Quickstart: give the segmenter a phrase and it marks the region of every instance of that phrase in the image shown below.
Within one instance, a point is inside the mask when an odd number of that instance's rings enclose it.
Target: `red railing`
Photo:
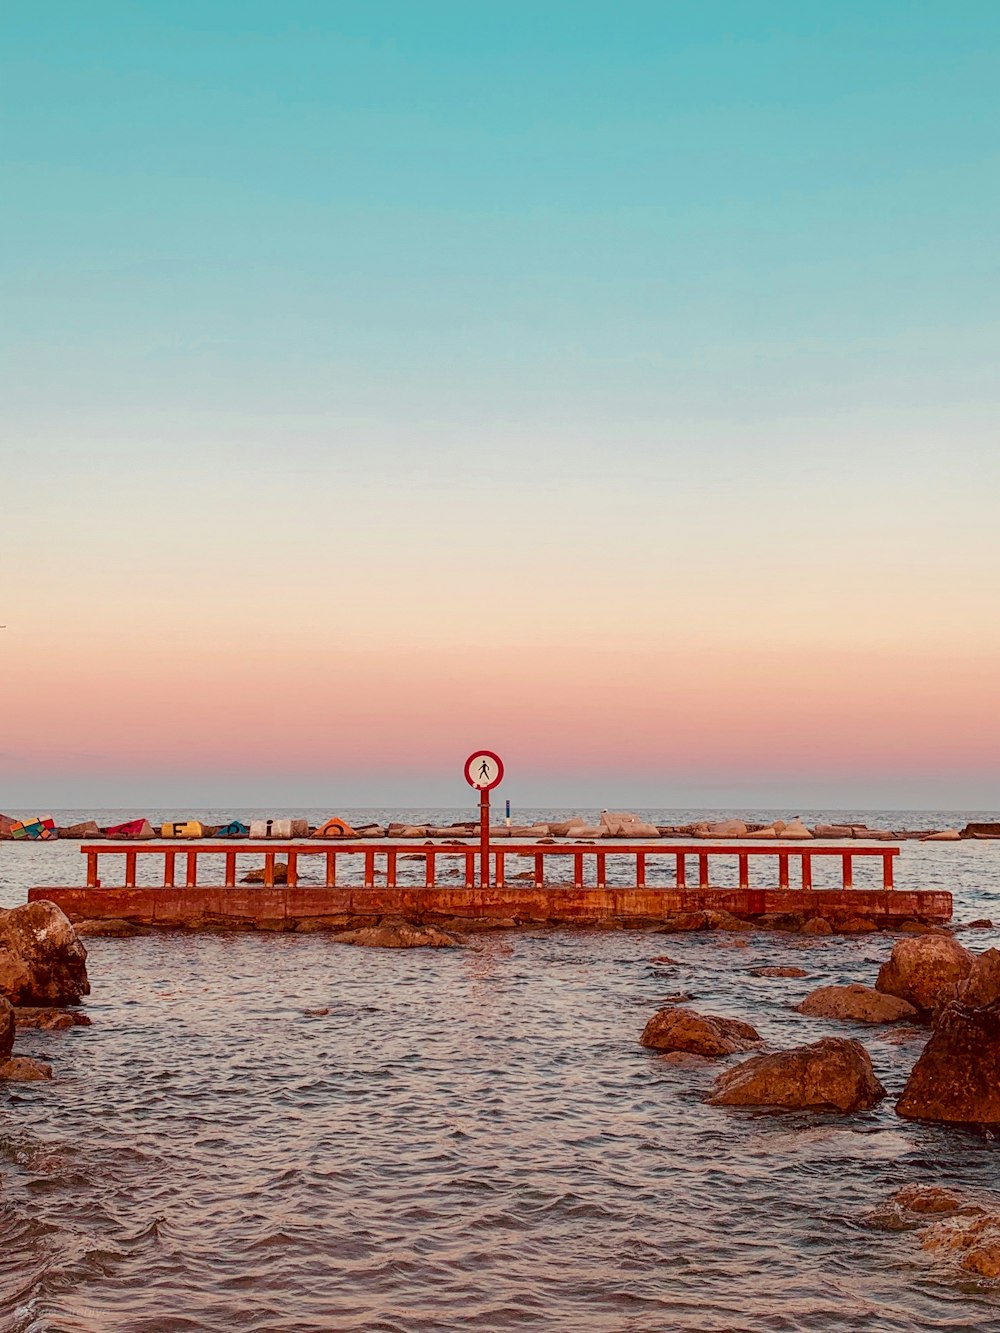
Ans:
[[[490,843],[488,851],[493,870],[493,885],[499,888],[506,883],[507,856],[533,857],[533,884],[584,888],[587,861],[593,861],[596,888],[606,888],[608,857],[634,857],[636,889],[646,887],[648,865],[673,860],[674,882],[650,887],[707,889],[721,886],[711,884],[711,858],[737,858],[739,888],[790,889],[790,862],[798,861],[797,889],[812,890],[814,860],[841,862],[841,888],[853,889],[853,864],[856,858],[881,858],[883,889],[893,889],[893,859],[900,854],[898,847],[773,846],[631,843],[609,841],[605,843]],[[120,843],[81,846],[87,861],[87,887],[101,888],[100,858],[124,857],[124,888],[136,888],[138,858],[163,857],[162,887],[177,888],[177,859],[182,858],[183,887],[198,887],[198,861],[203,856],[224,856],[224,887],[236,888],[237,856],[263,856],[263,888],[275,886],[275,863],[280,854],[287,862],[287,887],[297,886],[300,859],[325,857],[325,887],[338,886],[338,859],[363,856],[363,887],[376,888],[377,858],[384,861],[385,887],[396,888],[400,855],[425,859],[424,887],[435,887],[438,857],[464,858],[464,887],[475,888],[479,845],[468,843],[420,844],[408,839],[394,842],[346,841],[334,844],[257,842],[224,843],[124,845]],[[750,885],[750,861],[760,864],[766,859],[777,862],[777,883]],[[572,879],[546,880],[546,860],[572,858]],[[697,864],[697,880],[688,878],[688,861],[693,857]]]

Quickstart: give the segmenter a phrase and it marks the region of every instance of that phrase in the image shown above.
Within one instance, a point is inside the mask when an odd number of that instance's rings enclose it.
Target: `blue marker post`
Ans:
[[[505,803],[505,823],[508,828],[511,824],[511,818],[510,801],[508,798]]]

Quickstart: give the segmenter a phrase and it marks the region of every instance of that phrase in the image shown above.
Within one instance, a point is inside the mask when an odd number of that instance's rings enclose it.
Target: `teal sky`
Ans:
[[[57,674],[32,686],[31,661],[82,656],[81,680],[101,674],[99,634],[74,616],[98,606],[106,633],[189,635],[207,645],[203,670],[220,691],[261,596],[291,588],[284,604],[299,622],[332,588],[350,587],[353,619],[297,638],[298,652],[334,662],[336,649],[381,643],[379,606],[409,649],[473,651],[490,619],[474,605],[481,573],[487,580],[501,655],[566,651],[585,677],[597,612],[625,649],[654,609],[675,625],[642,630],[636,645],[655,679],[677,636],[690,648],[725,652],[738,676],[748,634],[724,646],[692,599],[700,593],[727,626],[780,590],[802,606],[827,610],[858,655],[847,672],[861,676],[888,653],[899,664],[931,645],[960,662],[969,714],[988,711],[1000,632],[982,623],[998,592],[998,66],[1000,5],[953,3],[110,3],[9,5],[0,21],[0,691],[42,690],[41,709],[66,694]],[[790,801],[802,785],[824,802],[889,798],[903,774],[908,804],[991,803],[998,767],[969,723],[940,729],[924,752],[900,751],[898,717],[857,773],[813,744],[757,766],[722,747],[697,777],[697,787],[745,802],[756,785]],[[53,777],[51,804],[124,799],[131,774],[156,772],[159,739],[142,756],[82,742]],[[629,797],[652,805],[667,794],[684,804],[686,762],[648,755]],[[58,770],[58,752],[9,740],[0,770],[8,789],[29,774],[34,790]],[[127,686],[138,708],[202,683],[192,659]],[[809,658],[790,678],[806,679],[820,645],[813,629],[784,614],[759,631]],[[561,803],[560,783],[580,772],[577,753],[563,771],[524,749],[535,796]],[[216,772],[222,800],[233,770],[220,753],[199,753],[199,781]],[[917,716],[948,689],[947,665],[913,697]],[[257,688],[297,689],[275,662],[262,666]],[[607,672],[577,686],[583,711],[603,697]],[[377,762],[356,804],[383,797]],[[449,608],[435,633],[413,604]],[[827,678],[821,671],[799,701],[814,708]],[[504,740],[504,718],[487,714],[488,742]],[[474,512],[492,537],[480,564]],[[523,680],[524,697],[551,687],[551,676]],[[944,608],[936,632],[921,619],[929,602]],[[566,799],[601,795],[586,784],[565,786]]]

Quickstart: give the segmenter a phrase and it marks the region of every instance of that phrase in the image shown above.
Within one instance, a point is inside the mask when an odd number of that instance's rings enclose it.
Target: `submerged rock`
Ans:
[[[458,947],[458,941],[451,935],[432,925],[423,925],[403,920],[384,920],[379,923],[340,933],[334,937],[337,941],[361,947],[392,948],[427,948]]]
[[[24,1082],[48,1080],[52,1078],[52,1068],[49,1064],[27,1057],[15,1056],[0,1064],[0,1081],[13,1082]]]
[[[916,1063],[895,1108],[898,1115],[907,1118],[956,1123],[1000,1125],[1000,1004],[1000,1000],[981,1008],[970,1008],[954,1003],[944,1009],[928,1042]]]
[[[829,1018],[868,1023],[889,1023],[917,1016],[917,1010],[908,1002],[892,995],[887,995],[860,984],[855,983],[843,986],[825,986],[812,991],[797,1007],[799,1012],[809,1016]]]
[[[927,1250],[959,1255],[959,1266],[962,1270],[990,1278],[1000,1277],[1000,1214],[984,1212],[977,1216],[954,1217],[931,1224],[922,1234],[921,1245]]]
[[[0,913],[0,994],[16,1005],[62,1005],[75,1004],[90,991],[86,965],[87,953],[69,920],[55,903],[40,900]]]
[[[128,938],[152,934],[150,928],[118,918],[82,919],[73,923],[78,936],[90,937]]]
[[[941,1187],[910,1183],[897,1190],[892,1197],[894,1202],[912,1212],[924,1214],[952,1213],[957,1211],[963,1206],[964,1200],[952,1190]]]
[[[759,1033],[749,1024],[736,1020],[709,1015],[702,1015],[683,1008],[660,1009],[647,1023],[639,1040],[644,1047],[661,1051],[679,1051],[712,1058],[748,1051],[761,1044]]]
[[[832,925],[825,918],[819,917],[813,917],[806,921],[801,928],[802,933],[808,935],[831,935],[834,933]]]
[[[79,1026],[90,1026],[92,1022],[90,1017],[78,1010],[29,1007],[19,1007],[13,1011],[17,1029],[63,1030]]]
[[[803,969],[792,966],[765,966],[751,969],[751,974],[758,977],[781,978],[803,978],[809,974]]]
[[[263,866],[247,872],[242,878],[241,882],[245,884],[264,884],[265,870]],[[287,883],[288,867],[286,862],[275,860],[273,880],[275,885]]]
[[[844,1113],[874,1107],[886,1094],[877,1078],[865,1048],[856,1040],[829,1037],[811,1044],[776,1053],[754,1056],[719,1076],[712,1095],[708,1100],[710,1105],[764,1107],[787,1109],[833,1109]]]
[[[894,995],[910,1003],[917,1009],[929,1014],[938,1004],[942,991],[967,977],[973,968],[974,955],[950,936],[925,935],[900,939],[894,943],[890,958],[880,969],[875,988],[885,994]]]

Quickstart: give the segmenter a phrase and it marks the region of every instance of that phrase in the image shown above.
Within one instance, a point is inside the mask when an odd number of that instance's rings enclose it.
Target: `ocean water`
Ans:
[[[54,1064],[55,1081],[0,1089],[0,1327],[5,1333],[208,1330],[598,1330],[960,1330],[1000,1328],[1000,1284],[958,1275],[943,1258],[923,1253],[914,1234],[875,1230],[865,1216],[905,1180],[1000,1194],[1000,1146],[987,1134],[901,1122],[891,1109],[922,1043],[887,1040],[894,1031],[804,1018],[792,1008],[808,990],[828,982],[872,981],[891,946],[890,936],[809,938],[750,933],[743,949],[726,936],[538,929],[479,937],[472,949],[413,951],[358,951],[321,935],[175,934],[89,941],[92,1027],[21,1034],[19,1049]],[[637,1044],[644,1022],[669,995],[689,993],[693,1008],[751,1020],[773,1048],[835,1033],[861,1037],[890,1096],[877,1110],[849,1117],[747,1113],[702,1104],[715,1070],[676,1068]],[[950,888],[958,922],[1000,915],[1000,843],[904,844],[896,873],[899,887]],[[82,882],[82,859],[75,844],[0,844],[0,904],[22,902],[28,885]],[[978,813],[866,814],[873,827],[960,825]],[[806,967],[807,979],[756,979],[750,969],[771,962]],[[960,935],[972,948],[1000,945],[1000,929]],[[428,812],[370,812],[372,817],[426,818]],[[696,815],[656,812],[671,823]],[[459,812],[429,812],[442,823]]]

